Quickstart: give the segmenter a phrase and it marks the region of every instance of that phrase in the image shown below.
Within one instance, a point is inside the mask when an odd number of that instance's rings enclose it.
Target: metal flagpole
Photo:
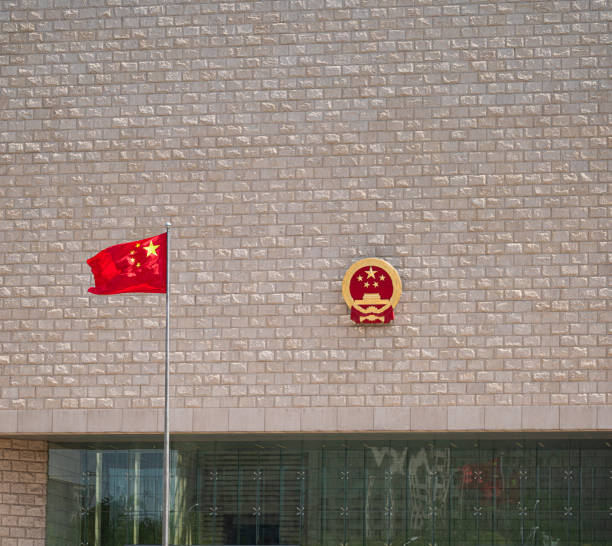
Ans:
[[[164,440],[163,473],[164,490],[163,499],[164,505],[163,509],[162,530],[162,546],[169,546],[169,524],[170,502],[170,412],[169,394],[170,372],[169,360],[170,350],[170,227],[173,225],[169,222],[165,222],[167,235],[166,244],[166,329],[165,351],[166,353],[165,362],[164,411]]]

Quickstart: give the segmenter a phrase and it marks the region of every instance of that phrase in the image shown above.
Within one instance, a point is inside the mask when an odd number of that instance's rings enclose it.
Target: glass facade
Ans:
[[[171,543],[177,545],[249,545],[352,546],[427,546],[442,545],[465,546],[516,545],[567,546],[602,546],[612,544],[612,440],[515,440],[437,439],[405,437],[332,437],[313,439],[277,437],[173,442],[171,464]],[[160,444],[67,444],[50,446],[46,545],[115,546],[161,544],[162,452]]]

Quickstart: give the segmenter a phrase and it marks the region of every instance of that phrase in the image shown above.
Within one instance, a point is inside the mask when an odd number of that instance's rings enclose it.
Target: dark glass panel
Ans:
[[[234,439],[230,441],[174,442],[171,463],[171,543],[185,545],[238,544],[386,546],[440,544],[452,546],[528,545],[533,546],[602,546],[612,543],[612,447],[604,441],[429,440],[395,438],[373,438],[277,439]],[[50,448],[48,497],[47,540],[48,545],[121,546],[128,544],[159,544],[161,535],[162,453],[154,444],[120,445],[115,449],[108,446],[59,446]]]

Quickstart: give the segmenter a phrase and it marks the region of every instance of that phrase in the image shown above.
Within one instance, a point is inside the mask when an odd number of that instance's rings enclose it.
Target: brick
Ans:
[[[3,440],[4,448],[0,450],[0,463],[10,461],[12,465],[18,463],[27,466],[29,461],[41,460],[37,475],[29,472],[0,472],[0,539],[0,543],[5,544],[43,546],[45,525],[47,469],[47,443],[43,441],[35,441],[12,439]],[[3,494],[10,489],[14,494]]]
[[[0,433],[4,436],[159,432],[163,403],[164,295],[144,294],[97,297],[86,292],[92,280],[85,260],[106,246],[160,232],[166,220],[173,220],[172,369],[173,427],[180,432],[225,432],[241,430],[392,430],[400,420],[406,429],[502,431],[610,429],[609,316],[609,97],[608,13],[603,2],[582,3],[563,26],[555,3],[508,3],[490,14],[490,4],[472,3],[441,7],[428,0],[410,6],[319,2],[316,16],[299,2],[244,4],[200,2],[189,13],[155,2],[146,9],[120,0],[101,20],[75,0],[64,0],[63,9],[7,10],[3,27],[7,54],[0,65],[0,223],[2,238],[0,273]],[[368,256],[385,257],[399,270],[404,289],[393,324],[374,328],[353,325],[341,293],[342,275],[355,260]],[[68,29],[78,29],[79,54],[68,55],[76,42]],[[218,17],[227,17],[236,32],[227,34]],[[44,34],[44,45],[23,41]]]

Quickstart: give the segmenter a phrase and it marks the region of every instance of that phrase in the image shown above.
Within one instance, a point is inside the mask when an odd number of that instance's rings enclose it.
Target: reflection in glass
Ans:
[[[454,546],[525,545],[534,546],[602,546],[612,544],[612,449],[606,441],[556,442],[404,440],[394,437],[386,440],[327,437],[323,439],[218,441],[173,443],[171,467],[171,543],[178,545],[260,544],[318,546],[389,546],[445,544]],[[162,451],[153,445],[98,445],[91,446],[61,445],[50,448],[47,520],[47,545],[117,546],[161,543]]]

